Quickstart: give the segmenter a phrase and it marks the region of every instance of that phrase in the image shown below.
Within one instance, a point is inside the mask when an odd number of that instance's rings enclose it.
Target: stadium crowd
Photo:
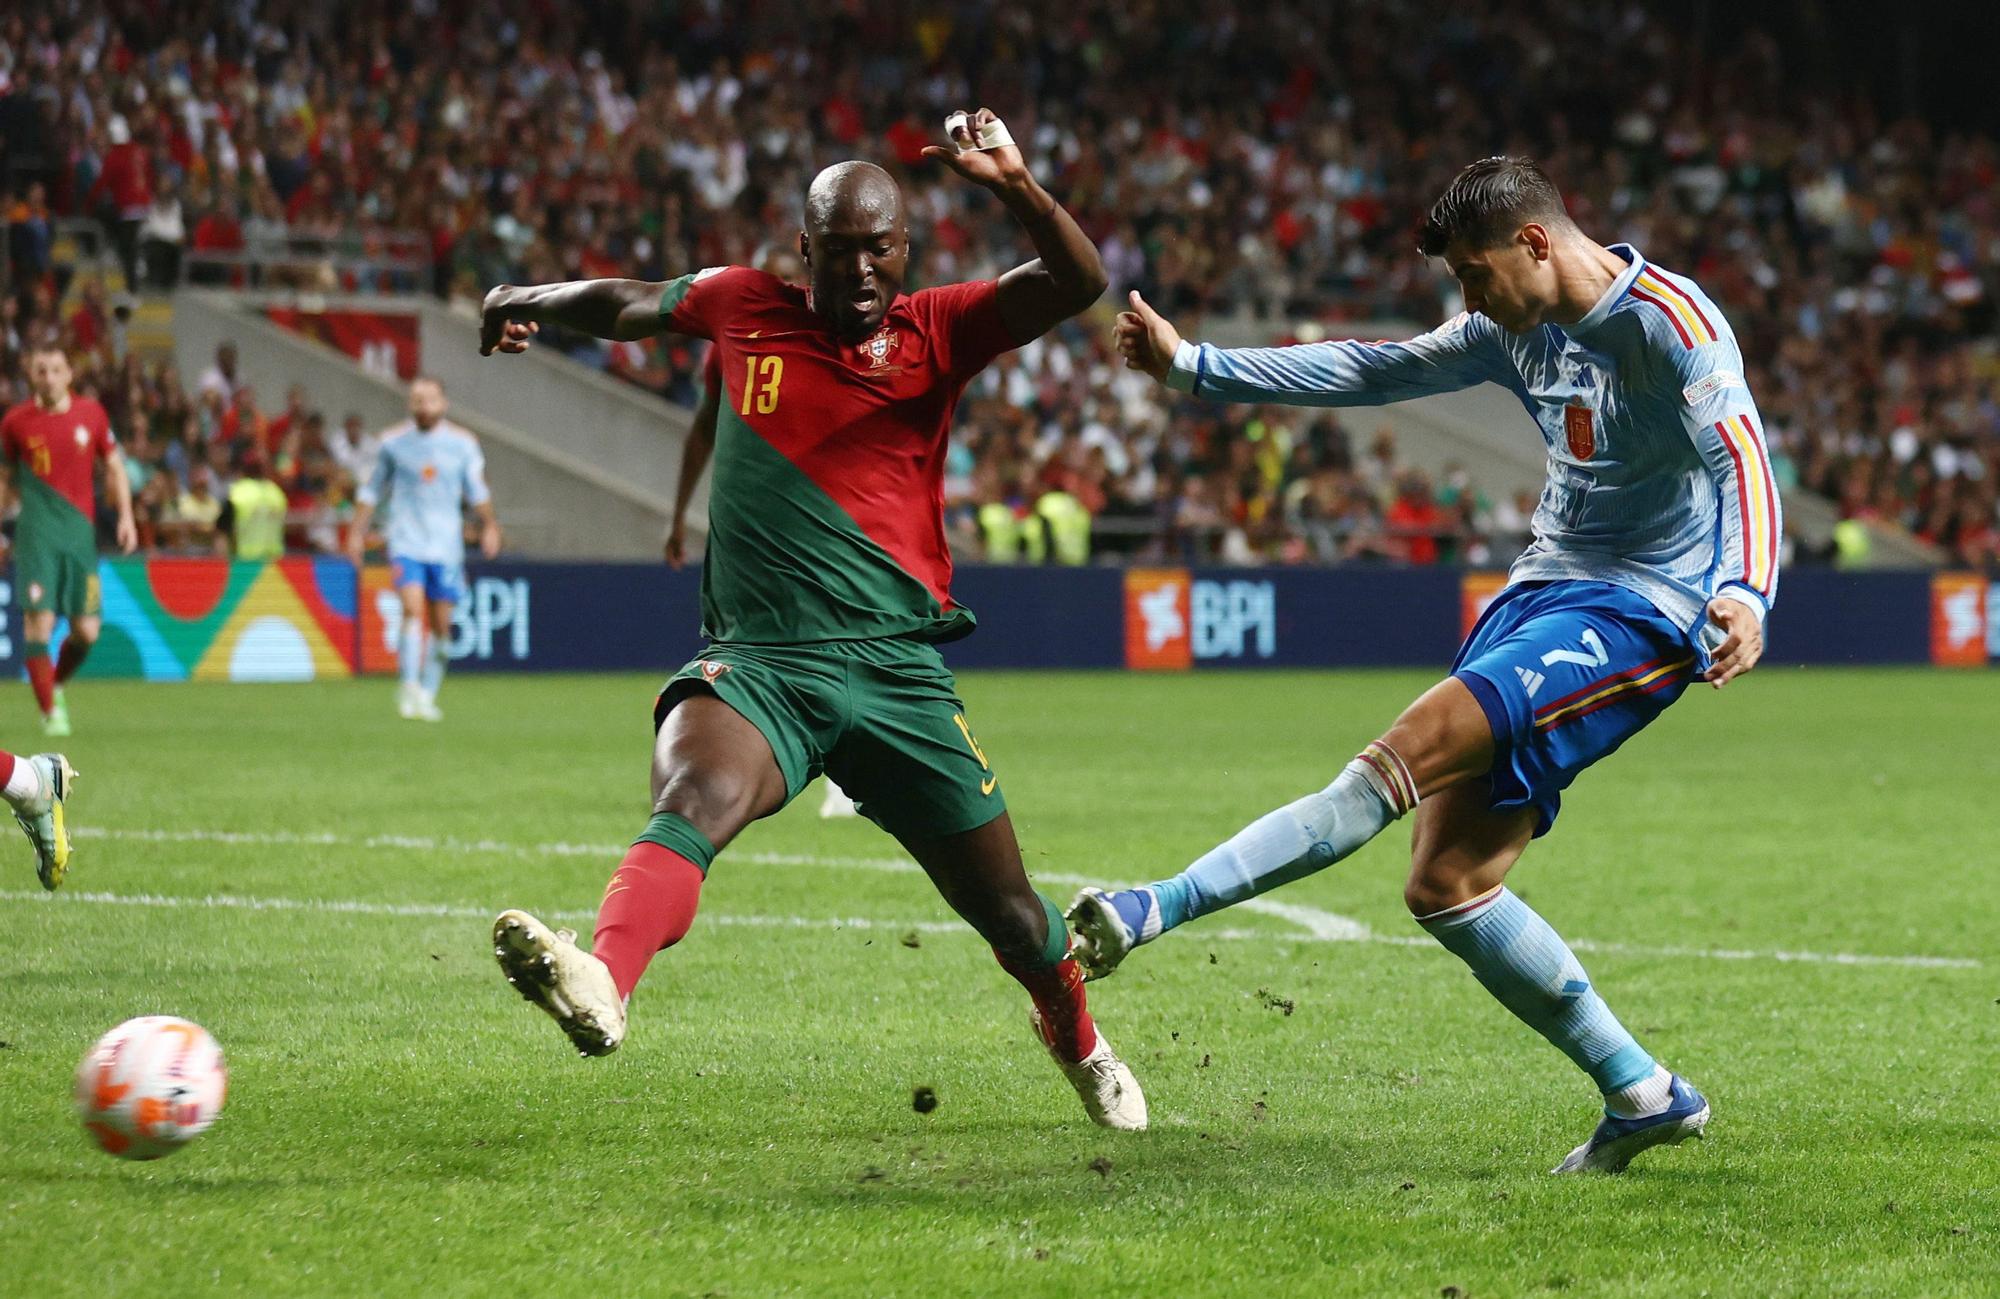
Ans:
[[[1137,286],[1166,313],[1275,337],[1350,320],[1436,321],[1457,307],[1452,283],[1410,249],[1413,219],[1462,162],[1501,149],[1535,154],[1564,187],[1581,225],[1695,277],[1726,307],[1743,344],[1780,475],[1838,502],[1844,515],[1901,526],[1976,565],[2000,563],[2000,373],[1992,338],[2000,230],[2000,153],[1992,140],[1882,115],[1860,95],[1816,96],[1767,37],[1694,50],[1668,6],[1583,7],[1508,0],[1451,14],[1404,0],[1211,8],[1108,0],[918,3],[490,5],[451,0],[337,8],[298,3],[78,4],[0,17],[0,112],[11,278],[8,330],[48,324],[65,292],[51,253],[55,216],[103,218],[132,284],[243,277],[227,256],[343,239],[382,249],[393,231],[422,231],[424,270],[298,269],[291,280],[475,295],[493,283],[605,275],[668,276],[720,262],[755,262],[773,233],[794,229],[804,180],[827,160],[860,154],[897,167],[909,191],[917,284],[996,274],[1020,255],[1016,234],[981,193],[919,161],[943,106],[991,102],[1100,245],[1116,291]],[[1486,496],[1456,467],[1434,482],[1397,461],[1392,436],[1368,419],[1183,404],[1113,366],[1101,318],[1005,360],[967,395],[951,457],[952,522],[969,547],[998,555],[1073,557],[1080,510],[1100,552],[1254,560],[1504,559],[1532,503]],[[221,426],[235,408],[165,375],[117,362],[100,375],[157,447]],[[681,402],[692,401],[697,346],[564,339],[570,353]],[[300,408],[287,403],[270,454],[328,474]],[[209,442],[179,457],[214,465]]]

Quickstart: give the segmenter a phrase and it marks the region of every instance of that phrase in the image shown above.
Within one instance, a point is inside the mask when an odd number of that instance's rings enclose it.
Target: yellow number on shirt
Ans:
[[[990,763],[980,746],[970,731],[967,723],[962,714],[954,714],[954,720],[964,737],[972,752],[984,769],[990,770]]]
[[[746,356],[746,375],[741,406],[739,413],[746,416],[754,412],[767,415],[773,413],[777,407],[783,364],[781,356]]]

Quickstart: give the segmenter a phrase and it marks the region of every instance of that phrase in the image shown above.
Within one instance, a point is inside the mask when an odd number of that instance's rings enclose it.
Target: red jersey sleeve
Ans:
[[[11,464],[19,458],[21,436],[20,431],[21,421],[19,417],[21,407],[17,406],[7,410],[0,418],[0,458]]]
[[[932,349],[942,368],[953,377],[966,378],[978,372],[999,355],[1022,345],[1010,333],[1000,315],[997,281],[974,281],[922,290],[912,297],[923,304]]]
[[[668,282],[663,289],[658,312],[666,328],[677,333],[712,339],[722,324],[743,301],[772,277],[751,269],[740,267],[711,267]]]
[[[90,404],[90,421],[93,454],[100,459],[108,459],[118,452],[118,445],[110,427],[108,414],[99,402],[92,400]]]

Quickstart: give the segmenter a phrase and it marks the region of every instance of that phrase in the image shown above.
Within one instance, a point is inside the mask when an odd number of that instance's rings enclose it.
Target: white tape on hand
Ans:
[[[996,118],[977,127],[972,150],[991,150],[1012,146],[1014,142],[1004,122]],[[945,130],[948,138],[960,153],[969,151],[958,143],[959,132],[971,128],[971,116],[963,111],[955,111],[945,120]]]

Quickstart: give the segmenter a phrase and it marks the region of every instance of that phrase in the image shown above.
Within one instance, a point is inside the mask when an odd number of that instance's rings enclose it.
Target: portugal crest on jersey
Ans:
[[[1594,433],[1594,413],[1591,408],[1571,403],[1564,408],[1564,420],[1567,446],[1572,456],[1581,461],[1590,460],[1596,451]]]
[[[869,357],[872,368],[885,366],[898,345],[898,337],[893,330],[883,329],[867,340],[862,346],[863,352]]]

